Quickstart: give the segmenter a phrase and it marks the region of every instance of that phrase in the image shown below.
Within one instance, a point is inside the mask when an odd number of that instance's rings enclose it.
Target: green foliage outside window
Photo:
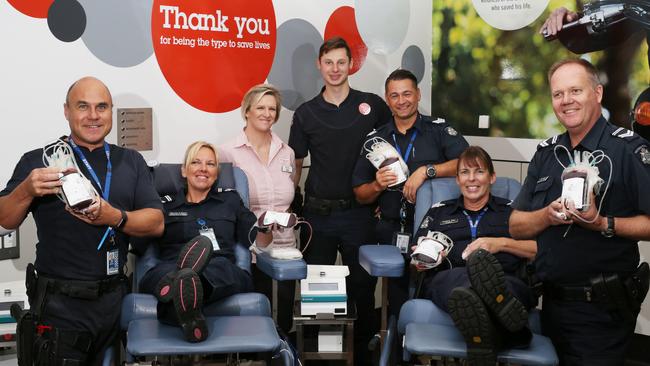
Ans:
[[[547,42],[537,32],[551,10],[561,6],[575,9],[575,3],[564,0],[551,0],[547,9],[532,25],[516,31],[503,31],[493,28],[481,19],[473,8],[471,0],[433,0],[432,97],[432,115],[444,117],[465,135],[502,137],[545,138],[563,131],[552,110],[546,72],[554,62],[567,57],[579,57],[565,49],[559,41]],[[650,79],[647,57],[647,45],[645,41],[637,41],[627,88],[632,102],[640,92],[648,86]],[[490,115],[490,129],[478,129],[478,115]],[[597,67],[601,66],[605,52],[599,51],[587,55]],[[612,121],[620,125],[626,125],[627,121]],[[629,103],[621,108],[631,108]],[[603,75],[606,80],[611,75]]]

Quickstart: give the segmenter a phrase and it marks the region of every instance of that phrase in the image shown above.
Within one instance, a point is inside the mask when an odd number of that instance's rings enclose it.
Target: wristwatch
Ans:
[[[614,217],[608,215],[607,218],[607,226],[606,230],[601,232],[602,235],[607,238],[610,238],[614,236],[616,232],[615,231],[615,221]]]
[[[432,164],[430,164],[426,166],[426,175],[427,179],[432,179],[436,177],[437,172],[435,166]]]
[[[126,224],[128,220],[128,217],[125,211],[124,210],[120,210],[121,217],[120,220],[116,226],[117,229],[122,229]]]

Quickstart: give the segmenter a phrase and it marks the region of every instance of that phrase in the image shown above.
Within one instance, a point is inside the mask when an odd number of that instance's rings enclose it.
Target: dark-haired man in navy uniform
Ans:
[[[406,243],[401,246],[407,251],[413,228],[416,192],[425,180],[456,175],[457,157],[469,146],[464,137],[442,119],[433,119],[418,112],[420,93],[415,76],[409,70],[397,69],[390,74],[385,83],[385,98],[393,114],[392,121],[380,127],[368,135],[365,147],[369,147],[369,143],[378,138],[387,142],[396,149],[408,167],[410,174],[407,180],[402,184],[395,185],[398,177],[390,167],[375,168],[366,156],[367,150],[363,149],[357,161],[352,179],[356,199],[362,204],[379,203],[379,217],[375,229],[378,242],[384,244],[397,244],[400,240]],[[390,279],[389,301],[391,312],[397,315],[402,303],[407,299],[408,276],[404,275],[401,279]]]

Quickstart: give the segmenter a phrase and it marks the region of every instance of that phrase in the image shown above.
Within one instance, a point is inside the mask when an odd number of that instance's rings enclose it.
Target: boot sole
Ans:
[[[487,306],[490,311],[494,314],[499,322],[508,330],[512,332],[516,332],[526,326],[528,321],[528,312],[524,306],[512,293],[507,287],[505,281],[505,275],[501,265],[495,257],[486,250],[481,249],[471,255],[467,262],[467,269],[470,282],[474,290]]]
[[[203,291],[199,277],[195,272],[190,269],[181,269],[174,280],[172,286],[174,307],[179,322],[182,328],[186,340],[190,342],[199,342],[205,340],[208,335],[208,331],[205,319],[202,313]]]
[[[456,327],[463,336],[467,345],[467,365],[476,366],[494,366],[496,363],[495,345],[496,347],[496,331],[488,312],[481,300],[475,292],[470,289],[460,287],[453,290],[448,300],[448,304],[449,314],[453,320]]]
[[[209,262],[213,251],[212,243],[210,239],[203,235],[199,235],[192,239],[186,244],[185,244],[180,253],[177,263],[177,268],[179,269],[189,268],[198,274],[200,274]]]

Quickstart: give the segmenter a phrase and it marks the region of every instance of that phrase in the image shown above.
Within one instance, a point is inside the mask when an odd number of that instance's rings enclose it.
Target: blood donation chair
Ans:
[[[134,293],[127,295],[123,302],[122,309],[121,328],[126,331],[126,362],[130,363],[141,357],[167,357],[182,355],[264,353],[281,358],[284,365],[293,365],[293,360],[287,344],[279,338],[271,313],[269,301],[262,293],[248,293],[236,294],[204,307],[204,313],[210,334],[204,342],[191,343],[184,340],[180,327],[165,325],[157,320],[157,300],[153,295],[137,293],[137,285],[146,271],[156,265],[158,261],[155,245],[149,245],[144,248],[137,241],[133,248],[145,251],[144,255],[137,259],[134,271]],[[248,183],[244,172],[228,163],[220,163],[216,190],[220,191],[235,190],[239,193],[246,206],[248,206]],[[183,183],[179,164],[161,164],[153,168],[154,182],[161,197],[176,193]],[[286,279],[298,276],[302,270],[306,277],[306,265],[304,261],[283,261],[267,258],[266,272],[274,279]],[[237,265],[250,273],[250,254],[247,243],[239,243],[235,249]]]
[[[396,348],[394,342],[399,338],[403,346],[402,359],[407,362],[414,355],[437,356],[443,358],[466,358],[466,344],[461,334],[455,327],[452,318],[428,299],[413,299],[408,301],[400,308],[399,319],[382,320],[387,326],[383,332],[382,340],[384,345],[380,357],[380,366],[389,365],[398,356],[390,353]],[[558,358],[550,340],[541,334],[539,311],[533,309],[529,315],[529,326],[534,335],[529,347],[524,349],[507,349],[497,353],[498,362],[528,365],[558,365]],[[403,271],[398,269],[398,263],[403,266],[403,259],[397,247],[390,245],[368,245],[360,247],[360,263],[371,275],[382,277],[397,277],[402,275]],[[454,178],[437,178],[426,182],[418,189],[415,212],[414,232],[416,232],[425,214],[434,203],[459,197],[460,191]],[[512,199],[516,197],[521,187],[520,183],[510,178],[498,177],[492,188],[492,195]],[[385,307],[385,299],[381,307]],[[381,315],[387,314],[383,310]]]

